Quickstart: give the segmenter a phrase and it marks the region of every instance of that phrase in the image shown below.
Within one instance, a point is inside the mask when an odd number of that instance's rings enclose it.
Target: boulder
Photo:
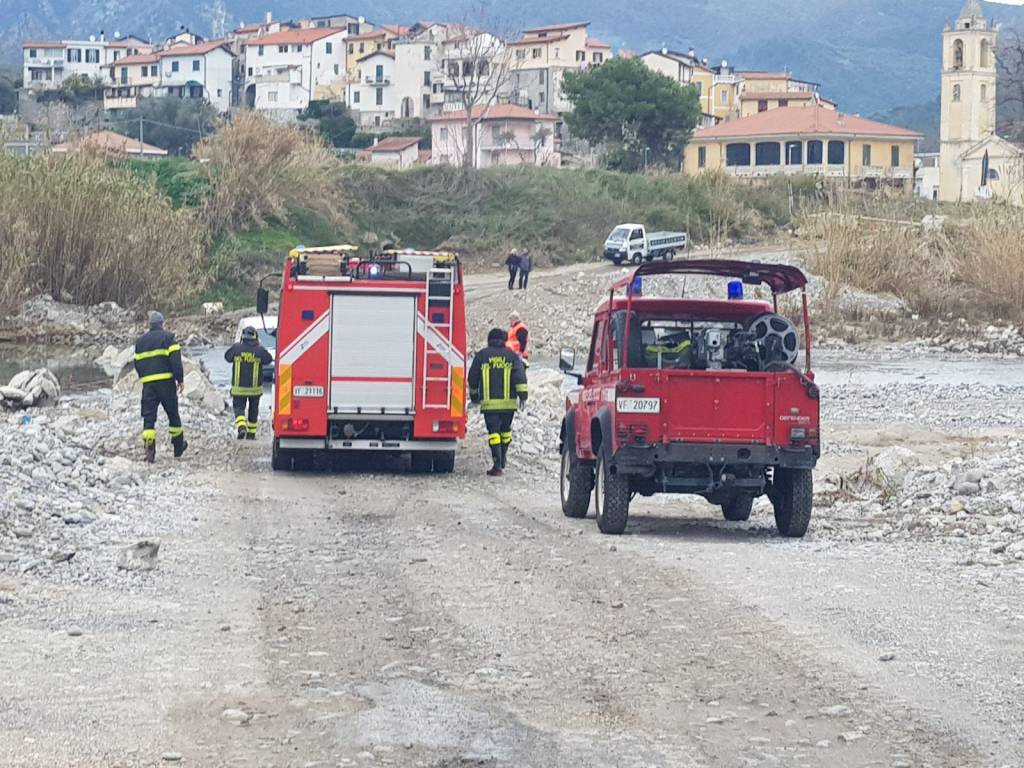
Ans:
[[[865,471],[868,480],[874,485],[882,489],[898,490],[902,487],[910,471],[920,465],[920,459],[910,450],[901,446],[892,446],[871,457],[866,464]]]
[[[55,375],[47,369],[42,368],[35,370],[26,370],[15,375],[7,386],[0,387],[0,402],[7,409],[21,409],[35,406],[40,407],[50,407],[55,406],[60,402],[61,390],[59,382]]]
[[[128,571],[150,571],[156,569],[160,542],[156,540],[143,540],[122,550],[117,561],[117,569]]]
[[[189,358],[182,356],[182,361],[185,377],[183,384],[183,398],[213,413],[219,414],[224,411],[226,404],[223,394],[212,384],[200,365]],[[133,366],[129,365],[114,377],[113,389],[116,394],[134,397],[141,397],[142,386]]]
[[[213,315],[222,314],[224,311],[224,306],[223,302],[206,302],[201,305],[203,310],[206,315]]]
[[[119,350],[116,347],[108,346],[100,357],[96,358],[95,363],[104,370],[107,375],[116,378],[121,375],[125,368],[133,363],[134,353],[134,347],[129,347]]]

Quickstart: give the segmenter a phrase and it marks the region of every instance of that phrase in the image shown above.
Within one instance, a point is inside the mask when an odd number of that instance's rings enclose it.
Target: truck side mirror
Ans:
[[[257,289],[256,300],[256,310],[258,314],[263,315],[267,314],[269,310],[269,293],[267,289],[261,287]]]
[[[562,372],[567,373],[571,372],[575,366],[575,348],[565,347],[562,348],[560,353],[559,368]]]

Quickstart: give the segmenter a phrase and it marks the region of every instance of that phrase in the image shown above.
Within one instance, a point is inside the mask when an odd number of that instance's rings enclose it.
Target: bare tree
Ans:
[[[998,132],[1010,141],[1018,143],[1024,140],[1024,36],[1017,29],[1005,29],[1000,34],[1000,41],[996,58],[998,83],[997,92],[997,118],[998,126],[994,126]]]
[[[512,66],[512,54],[506,43],[514,31],[512,25],[503,22],[491,13],[487,4],[482,1],[466,14],[462,23],[451,25],[439,62],[446,87],[454,96],[454,101],[465,114],[462,139],[463,151],[462,168],[468,173],[477,167],[477,133],[479,125],[493,105],[508,98],[515,75]]]

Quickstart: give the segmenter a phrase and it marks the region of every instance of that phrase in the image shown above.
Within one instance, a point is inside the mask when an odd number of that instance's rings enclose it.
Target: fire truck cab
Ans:
[[[392,250],[361,258],[355,246],[338,246],[292,249],[284,265],[278,320],[272,467],[276,470],[311,468],[315,459],[339,451],[410,454],[414,472],[453,472],[457,442],[466,435],[466,329],[462,265],[452,253]],[[268,305],[268,293],[261,287],[257,303],[263,311]]]

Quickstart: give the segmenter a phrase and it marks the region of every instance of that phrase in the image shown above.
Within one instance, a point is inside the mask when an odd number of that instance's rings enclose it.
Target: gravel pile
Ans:
[[[12,335],[25,339],[48,337],[57,337],[72,341],[79,341],[98,336],[123,338],[127,339],[137,318],[135,312],[123,308],[114,302],[104,302],[91,306],[78,305],[57,301],[48,295],[40,295],[25,302],[17,314],[0,320],[0,327]]]

